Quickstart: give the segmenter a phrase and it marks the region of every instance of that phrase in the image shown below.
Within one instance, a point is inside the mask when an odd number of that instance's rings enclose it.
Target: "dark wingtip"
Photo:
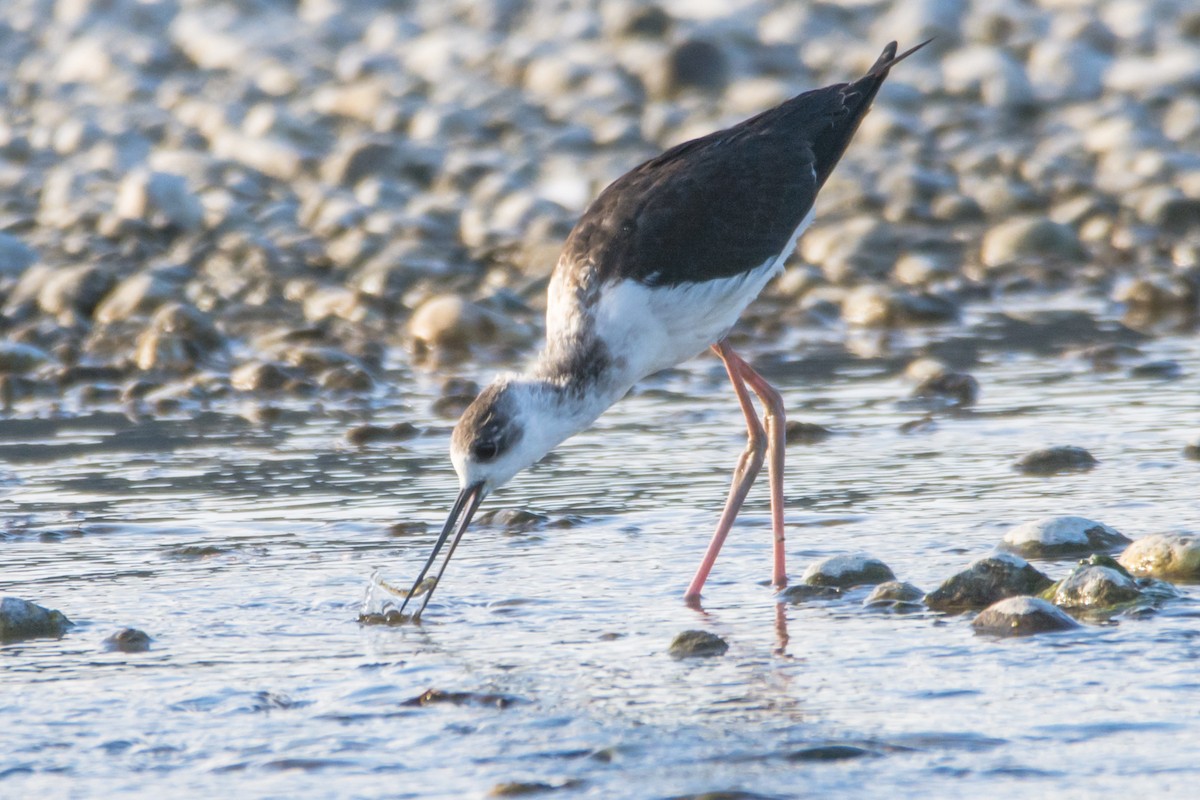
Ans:
[[[893,41],[886,45],[883,51],[875,63],[867,72],[867,77],[885,77],[890,68],[926,46],[936,38],[931,37],[897,56],[896,54],[898,47],[897,42]]]

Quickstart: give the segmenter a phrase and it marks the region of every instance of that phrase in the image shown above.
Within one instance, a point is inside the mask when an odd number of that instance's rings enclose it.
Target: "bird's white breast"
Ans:
[[[593,316],[594,332],[607,346],[610,353],[624,361],[615,365],[627,378],[630,385],[649,374],[675,365],[699,354],[726,335],[746,308],[760,293],[768,281],[781,270],[788,256],[793,252],[796,241],[812,219],[811,211],[798,227],[782,252],[750,270],[734,277],[670,286],[647,286],[630,279],[606,286],[590,311]]]

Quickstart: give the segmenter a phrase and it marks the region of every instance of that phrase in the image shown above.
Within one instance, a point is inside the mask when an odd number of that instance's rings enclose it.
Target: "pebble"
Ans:
[[[0,232],[0,277],[19,277],[29,267],[37,261],[38,256],[36,251],[17,237],[7,233]]]
[[[0,598],[0,644],[37,638],[61,638],[73,624],[60,611],[48,609],[28,601],[13,597]]]
[[[793,420],[788,420],[785,426],[785,442],[789,445],[810,445],[824,441],[834,434],[831,430],[819,424]]]
[[[153,316],[148,325],[138,337],[135,344],[134,362],[138,368],[144,371],[187,372],[224,349],[224,338],[217,330],[208,317],[194,307],[174,302],[160,307]]]
[[[1019,525],[1009,530],[1003,538],[1001,548],[1026,558],[1052,558],[1071,557],[1109,551],[1126,546],[1131,540],[1116,530],[1103,523],[1078,516],[1063,515],[1047,517]]]
[[[1134,575],[1167,579],[1195,580],[1200,579],[1200,536],[1183,533],[1166,533],[1151,535],[1134,541],[1119,557],[1118,562]]]
[[[949,578],[925,597],[925,602],[931,609],[953,613],[983,608],[1007,597],[1040,593],[1052,584],[1051,580],[1019,556],[1004,553],[980,559],[969,565],[967,569]]]
[[[53,356],[41,349],[32,345],[8,341],[0,341],[0,373],[28,373],[54,361]]]
[[[355,426],[346,432],[347,441],[356,446],[364,446],[372,443],[405,441],[420,435],[421,430],[409,422],[403,421],[388,426],[368,425]]]
[[[848,554],[828,557],[809,565],[802,574],[801,582],[808,585],[844,588],[862,585],[872,585],[894,580],[895,576],[891,569],[880,560],[865,554]]]
[[[1015,596],[999,601],[980,612],[971,623],[976,632],[997,636],[1026,636],[1040,633],[1070,630],[1079,627],[1078,623],[1056,606],[1039,598],[1027,596]]]
[[[1100,463],[1085,449],[1074,446],[1057,446],[1029,452],[1015,463],[1014,468],[1027,475],[1042,476],[1089,471]]]
[[[147,316],[160,306],[179,296],[185,277],[183,271],[172,269],[157,269],[144,272],[136,273],[121,281],[107,294],[95,309],[94,317],[97,322],[108,324],[127,321],[133,318]]]
[[[1071,261],[1085,258],[1086,254],[1074,230],[1068,226],[1045,218],[1016,218],[990,228],[984,235],[981,247],[981,260],[986,267],[993,268],[1013,266],[1032,259],[1053,259]]]
[[[1200,437],[1197,438],[1183,446],[1182,453],[1183,457],[1192,460],[1200,461]]]
[[[140,169],[128,174],[117,189],[115,212],[122,218],[143,221],[155,227],[174,228],[184,231],[192,231],[203,227],[204,210],[199,199],[190,191],[186,180],[183,176]]]
[[[698,630],[688,630],[677,635],[669,645],[668,653],[672,658],[679,659],[719,656],[724,654],[728,649],[728,644],[719,636],[710,632]]]
[[[863,602],[863,606],[874,609],[884,609],[896,611],[911,611],[923,608],[923,599],[926,593],[911,583],[892,580],[878,584]]]
[[[976,404],[979,394],[979,383],[974,377],[966,373],[950,372],[943,372],[923,379],[913,390],[913,398],[929,401],[935,401],[944,406],[965,408]]]
[[[132,628],[125,628],[106,638],[103,643],[106,650],[130,653],[146,652],[150,650],[152,639],[149,635],[140,630]]]

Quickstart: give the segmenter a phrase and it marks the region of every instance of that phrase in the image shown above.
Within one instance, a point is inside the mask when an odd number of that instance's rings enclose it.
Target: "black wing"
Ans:
[[[892,42],[866,76],[854,82],[806,92],[737,125],[682,144],[638,166],[606,188],[583,215],[567,239],[558,269],[578,269],[589,265],[601,282],[630,278],[646,285],[673,285],[736,276],[779,255],[813,205],[818,192],[841,157],[892,65],[922,46],[895,57],[896,45]]]

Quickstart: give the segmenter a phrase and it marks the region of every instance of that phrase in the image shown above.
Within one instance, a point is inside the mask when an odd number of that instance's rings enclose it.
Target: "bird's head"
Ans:
[[[459,476],[460,491],[433,551],[409,593],[409,599],[415,594],[445,543],[453,535],[448,553],[415,618],[422,612],[480,503],[493,490],[505,484],[518,472],[536,462],[561,441],[581,427],[550,385],[541,382],[502,378],[483,390],[463,413],[452,434],[450,452],[452,462]]]

